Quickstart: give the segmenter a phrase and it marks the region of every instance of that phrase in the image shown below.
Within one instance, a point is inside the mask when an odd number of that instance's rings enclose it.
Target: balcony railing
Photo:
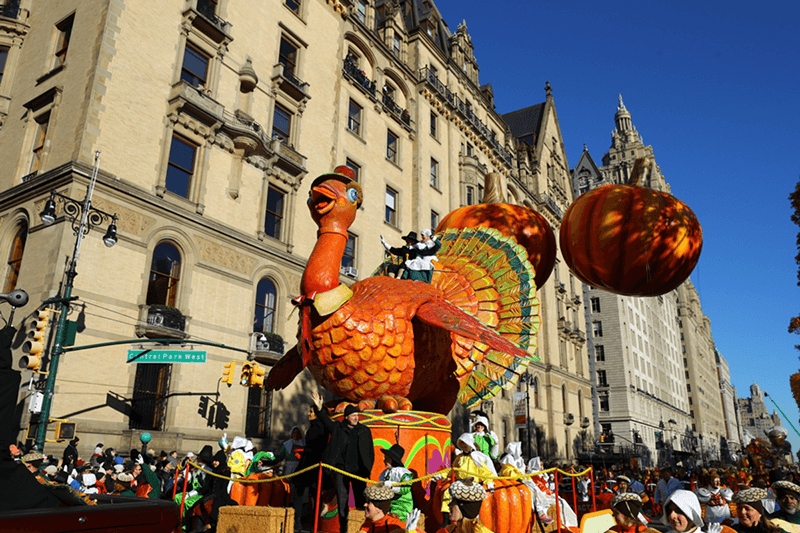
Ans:
[[[0,7],[0,16],[8,18],[15,19],[19,18],[20,10],[20,0],[13,0],[6,3]]]
[[[359,88],[375,100],[376,98],[376,82],[368,78],[365,72],[360,69],[351,58],[349,55],[344,59],[343,70],[344,74],[350,78],[355,84]]]
[[[401,108],[394,100],[391,96],[387,94],[383,94],[382,98],[384,106],[397,118],[406,126],[411,127],[411,121],[410,116],[407,110]]]
[[[146,305],[141,307],[140,321],[136,328],[136,333],[138,337],[159,338],[176,338],[180,339],[187,338],[186,327],[187,317],[182,314],[179,310],[173,307],[164,305]]]
[[[309,90],[309,83],[303,81],[294,75],[285,64],[279,63],[273,66],[273,79],[279,79],[281,90],[293,98],[298,101],[306,101],[310,99]]]
[[[424,67],[419,71],[418,78],[419,81],[424,81],[431,85],[449,104],[460,112],[465,118],[470,123],[492,144],[493,148],[497,153],[508,165],[512,165],[512,159],[509,153],[498,140],[495,135],[475,114],[470,107],[453,92],[448,89],[438,78],[435,73],[429,67]]]
[[[548,194],[543,192],[538,194],[536,198],[539,203],[545,205],[554,215],[559,221],[563,218],[563,213],[556,203]]]
[[[224,31],[226,23],[224,20],[217,16],[216,11],[216,2],[212,2],[209,0],[197,0],[197,11],[216,26],[219,30]]]
[[[200,15],[199,17],[195,16],[191,18],[192,24],[199,30],[208,36],[217,43],[228,42],[232,41],[231,30],[231,24],[218,16],[216,12],[217,3],[209,0],[195,0],[194,6],[189,9]],[[189,11],[184,13],[185,16]]]

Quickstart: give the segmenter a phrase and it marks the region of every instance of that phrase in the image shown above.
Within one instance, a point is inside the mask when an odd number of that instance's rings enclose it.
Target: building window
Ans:
[[[467,156],[472,156],[473,154],[473,146],[470,144],[472,143],[467,143],[466,152],[467,152]]]
[[[286,144],[290,144],[291,124],[292,114],[284,108],[276,104],[274,110],[273,118],[272,137],[273,139],[277,139]]]
[[[257,286],[255,308],[254,326],[253,331],[265,333],[274,332],[277,292],[274,283],[268,278],[261,279]]]
[[[596,297],[594,297],[590,299],[591,307],[591,311],[595,313],[599,313],[601,311],[600,304],[600,299]]]
[[[439,163],[433,158],[431,158],[430,163],[430,185],[435,188],[439,189]]]
[[[398,137],[390,131],[387,131],[387,158],[392,162],[397,163],[398,147]]]
[[[194,87],[205,87],[208,74],[209,60],[209,56],[187,42],[185,49],[181,72],[181,79]]]
[[[600,411],[605,412],[609,412],[609,394],[604,392],[599,394],[599,407]]]
[[[534,407],[536,408],[540,408],[539,396],[538,383],[538,378],[534,378],[531,383],[531,388],[533,389],[534,403]]]
[[[602,337],[603,335],[602,326],[602,322],[600,321],[596,321],[592,323],[593,327],[593,335],[596,337]]]
[[[362,112],[362,108],[352,100],[350,100],[349,105],[348,129],[357,135],[360,135],[361,131]]]
[[[247,437],[270,438],[271,420],[271,412],[272,392],[259,387],[250,387],[248,391],[248,401],[247,405],[245,433]]]
[[[7,264],[8,268],[7,272],[4,292],[8,293],[16,288],[23,254],[28,232],[28,228],[27,223],[23,222],[20,226],[13,240]]]
[[[341,262],[342,267],[356,267],[356,243],[357,237],[351,233],[348,232],[348,237],[345,248],[343,256]]]
[[[34,119],[37,124],[32,152],[32,162],[30,172],[33,173],[40,171],[46,143],[50,117],[50,113],[48,112]]]
[[[431,231],[435,231],[439,224],[439,215],[436,211],[432,210],[431,211]]]
[[[282,239],[282,222],[284,215],[284,209],[285,193],[270,185],[268,189],[265,223],[265,233],[269,236],[278,239]]]
[[[164,430],[166,414],[166,409],[169,392],[172,364],[136,364],[136,373],[129,420],[129,429],[141,430],[160,431]]]
[[[357,19],[363,23],[366,23],[366,4],[365,0],[357,0]]]
[[[393,46],[392,50],[395,57],[399,58],[400,57],[401,47],[401,42],[399,37],[396,33],[393,38]]]
[[[286,75],[295,76],[297,61],[298,47],[293,44],[282,36],[281,40],[279,54],[279,63],[284,64],[284,74]]]
[[[5,69],[9,48],[5,47],[0,47],[0,85],[2,82],[2,80]]]
[[[466,186],[466,205],[473,205],[474,203],[474,188],[470,186]]]
[[[606,387],[608,386],[606,370],[597,370],[598,386],[599,387]]]
[[[437,137],[437,123],[438,119],[437,115],[433,112],[431,112],[430,117],[430,135],[435,138]]]
[[[188,198],[194,172],[196,157],[198,146],[183,138],[173,134],[164,188],[169,191],[184,198]]]
[[[397,192],[388,187],[386,188],[385,207],[385,221],[393,226],[397,226]]]
[[[65,64],[68,49],[70,42],[74,21],[74,14],[56,25],[58,32],[55,54],[56,58],[56,67],[60,66]]]
[[[596,345],[595,347],[596,357],[596,361],[605,361],[604,345]]]
[[[353,172],[354,178],[357,183],[360,179],[360,175],[361,167],[350,159],[346,159],[346,166],[352,170]]]
[[[146,305],[165,305],[174,307],[176,303],[181,270],[181,254],[175,245],[169,242],[162,242],[154,249],[150,272]]]
[[[287,7],[291,10],[297,14],[299,14],[300,4],[300,0],[285,0],[284,2]]]

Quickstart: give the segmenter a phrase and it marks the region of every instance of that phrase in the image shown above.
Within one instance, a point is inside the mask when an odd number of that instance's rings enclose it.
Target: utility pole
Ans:
[[[53,398],[56,378],[60,356],[64,351],[63,345],[66,332],[67,316],[72,298],[72,291],[77,274],[76,267],[83,237],[90,229],[99,225],[110,219],[110,224],[103,239],[106,246],[110,247],[117,243],[116,214],[112,215],[92,207],[91,202],[98,172],[100,152],[95,153],[94,167],[85,197],[80,203],[53,190],[40,216],[43,223],[48,226],[56,220],[56,198],[62,204],[65,215],[70,218],[76,240],[73,254],[66,272],[66,278],[62,294],[43,303],[56,303],[59,308],[59,315],[49,363],[43,401],[34,444],[34,449],[39,452],[43,451]]]

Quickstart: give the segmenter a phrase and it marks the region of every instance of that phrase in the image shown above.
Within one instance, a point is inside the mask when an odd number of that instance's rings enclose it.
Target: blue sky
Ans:
[[[653,145],[654,155],[675,196],[691,207],[703,227],[705,245],[698,265],[691,277],[700,295],[704,313],[710,318],[715,345],[728,361],[739,396],[748,396],[753,381],[773,397],[799,431],[798,409],[789,389],[788,376],[800,368],[799,353],[794,347],[800,338],[787,333],[788,319],[800,313],[800,292],[795,261],[797,228],[791,221],[788,198],[800,176],[797,154],[800,136],[800,6],[791,2],[725,3],[717,1],[633,2],[547,2],[513,1],[490,3],[473,0],[435,0],[437,6],[452,32],[464,18],[476,50],[481,83],[492,83],[497,111],[503,114],[544,101],[546,81],[550,81],[569,164],[575,166],[585,143],[598,164],[610,145],[619,93],[646,145]],[[785,421],[795,453],[800,446],[800,438]]]

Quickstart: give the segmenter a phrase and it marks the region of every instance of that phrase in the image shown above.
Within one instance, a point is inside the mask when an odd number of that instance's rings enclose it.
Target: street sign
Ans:
[[[527,409],[526,392],[513,392],[513,400],[515,420],[515,428],[527,428]]]
[[[128,351],[127,360],[128,363],[205,363],[207,352],[196,350],[179,350],[149,349],[133,349]]]

